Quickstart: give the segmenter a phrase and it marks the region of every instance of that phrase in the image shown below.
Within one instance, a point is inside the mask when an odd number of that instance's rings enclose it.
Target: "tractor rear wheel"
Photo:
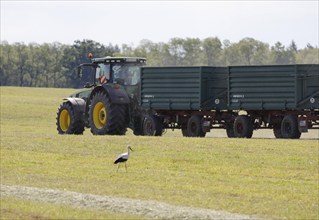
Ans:
[[[109,97],[105,92],[97,92],[93,97],[91,103],[89,111],[89,122],[91,129],[92,134],[97,135],[107,135],[105,134],[114,135],[125,135],[127,128],[127,106],[122,104],[116,104],[112,103]]]
[[[75,114],[72,104],[69,102],[65,102],[60,105],[60,106],[57,113],[56,123],[58,132],[60,134],[83,134],[84,130],[84,123],[82,119],[83,118],[78,118]]]

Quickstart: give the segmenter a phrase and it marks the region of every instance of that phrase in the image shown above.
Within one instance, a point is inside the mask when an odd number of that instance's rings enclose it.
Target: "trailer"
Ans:
[[[206,133],[214,126],[220,128],[224,128],[231,124],[236,113],[227,110],[227,68],[221,67],[146,67],[141,69],[140,107],[147,112],[143,125],[144,135],[161,135],[163,129],[181,129],[184,136],[193,137],[204,137]]]
[[[269,128],[273,129],[275,137],[280,138],[300,138],[301,132],[307,132],[309,128],[318,129],[319,121],[319,65],[270,65],[266,66],[234,66],[228,68],[228,107],[232,110],[244,110],[246,114],[235,119],[234,124],[234,131],[236,136],[243,137],[248,137],[252,135],[253,129]]]
[[[251,138],[254,129],[273,129],[276,138],[300,138],[301,132],[306,132],[310,129],[318,129],[319,125],[319,65],[308,65],[279,65],[257,66],[206,67],[141,67],[140,100],[139,106],[145,111],[145,117],[142,121],[143,135],[161,135],[164,129],[181,129],[184,136],[197,137],[204,137],[206,133],[213,129],[221,128],[225,129],[228,137],[242,137]]]

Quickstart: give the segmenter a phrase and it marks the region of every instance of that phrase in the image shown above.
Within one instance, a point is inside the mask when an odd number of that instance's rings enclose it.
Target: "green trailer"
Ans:
[[[234,132],[236,137],[251,137],[254,129],[269,128],[273,129],[274,134],[276,138],[291,138],[295,139],[300,138],[302,132],[306,132],[310,129],[318,129],[319,121],[319,65],[309,64],[303,65],[279,65],[257,66],[236,66],[228,67],[228,107],[232,110],[244,110],[245,114],[235,118],[234,123]]]
[[[228,137],[242,137],[251,138],[254,130],[264,128],[273,129],[276,138],[299,138],[302,132],[306,132],[311,128],[318,128],[319,122],[319,65],[308,64],[310,65],[284,65],[250,66],[210,67],[143,67],[141,71],[140,104],[143,110],[147,112],[143,126],[145,135],[161,135],[161,130],[169,128],[176,129],[181,129],[184,136],[192,136],[203,137],[208,130],[215,128],[222,128],[226,129]]]
[[[203,137],[212,128],[226,128],[229,132],[229,136],[233,136],[232,131],[232,122],[237,113],[232,111],[228,111],[227,100],[227,67],[218,67],[200,66],[198,67],[145,67],[141,68],[140,106],[146,113],[143,125],[143,131],[145,135],[161,135],[163,129],[181,129],[184,136],[193,137]]]
[[[233,66],[228,68],[228,104],[230,109],[239,110],[237,109],[252,110],[304,110],[319,109],[319,65],[270,65],[268,66]]]

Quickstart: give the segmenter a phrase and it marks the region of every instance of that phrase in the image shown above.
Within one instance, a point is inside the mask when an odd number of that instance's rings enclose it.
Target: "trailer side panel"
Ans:
[[[319,88],[319,65],[275,65],[271,66],[237,66],[229,67],[229,102],[228,102],[230,109],[236,110],[240,109],[249,110],[291,110],[314,109],[319,109],[319,102],[318,98]]]

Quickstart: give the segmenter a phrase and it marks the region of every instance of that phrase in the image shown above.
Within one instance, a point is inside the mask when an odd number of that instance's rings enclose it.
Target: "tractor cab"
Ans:
[[[82,64],[78,67],[78,71],[79,75],[85,83],[84,87],[89,88],[109,83],[112,84],[118,84],[124,86],[135,86],[139,83],[140,77],[140,67],[146,64],[146,59],[137,57],[106,57],[102,58],[93,58],[91,63],[86,63]],[[91,71],[86,71],[86,74],[83,74],[83,67],[92,67]]]
[[[108,57],[101,58],[93,58],[91,63],[84,63],[78,66],[78,75],[81,79],[84,89],[79,90],[68,97],[81,98],[87,101],[93,90],[98,87],[120,87],[125,90],[129,97],[134,97],[138,95],[138,85],[140,81],[140,67],[146,65],[146,59],[138,57]]]

